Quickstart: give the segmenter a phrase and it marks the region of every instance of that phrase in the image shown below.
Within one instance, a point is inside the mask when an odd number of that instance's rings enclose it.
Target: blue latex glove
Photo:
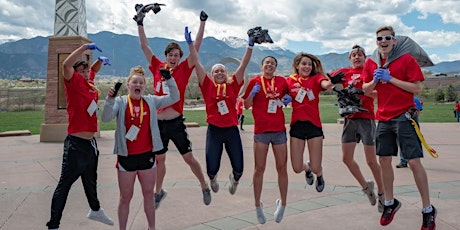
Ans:
[[[376,85],[377,84],[379,83],[381,79],[380,80],[380,75],[377,75],[378,69],[376,69],[375,71],[374,69],[374,74],[373,81]]]
[[[87,49],[94,50],[98,50],[99,52],[103,52],[102,51],[95,43],[88,43],[87,45]]]
[[[101,56],[97,58],[99,59],[98,60],[102,62],[104,64],[102,65],[107,65],[111,66],[110,60],[106,57],[102,56]]]
[[[254,46],[254,42],[252,41],[251,37],[248,37],[248,45],[252,47]]]
[[[257,82],[252,89],[249,95],[249,96],[254,97],[256,93],[258,93],[260,90],[260,86]]]
[[[374,76],[378,75],[377,76],[378,78],[384,82],[388,82],[390,81],[392,77],[389,72],[388,69],[379,68],[379,69],[374,72]]]
[[[193,42],[192,38],[191,37],[191,32],[189,32],[188,27],[187,25],[185,28],[184,36],[185,34],[185,40],[186,40],[188,44],[192,44]]]
[[[292,98],[289,94],[285,94],[282,99],[283,104],[286,106],[291,102],[292,102]]]

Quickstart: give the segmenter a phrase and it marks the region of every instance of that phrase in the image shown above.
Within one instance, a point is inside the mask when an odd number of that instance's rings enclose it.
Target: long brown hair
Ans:
[[[293,69],[296,74],[298,74],[298,71],[297,67],[303,57],[306,57],[312,60],[312,69],[310,73],[310,76],[317,75],[315,74],[320,74],[325,75],[325,72],[322,66],[320,59],[318,58],[314,55],[308,53],[300,52],[294,57],[292,65]]]

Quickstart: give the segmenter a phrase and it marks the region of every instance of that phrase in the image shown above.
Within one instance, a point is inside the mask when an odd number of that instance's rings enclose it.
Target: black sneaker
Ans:
[[[396,168],[407,168],[408,167],[407,163],[398,163],[400,164],[396,165]]]
[[[158,209],[160,205],[161,201],[165,199],[167,195],[167,192],[164,190],[162,188],[159,194],[155,193],[154,195],[155,201],[155,209]]]
[[[389,206],[384,205],[384,209],[380,220],[380,224],[383,226],[385,226],[391,223],[395,214],[399,209],[401,207],[401,203],[396,199],[394,199],[394,201],[393,205]]]
[[[309,170],[305,172],[305,175],[306,181],[308,185],[312,185],[314,181],[314,177],[312,172],[310,168]]]
[[[319,176],[317,176],[316,184],[316,188],[317,192],[322,192],[325,186],[325,181],[324,183],[323,175]]]
[[[429,213],[422,213],[423,217],[423,221],[422,223],[421,230],[435,230],[436,228],[435,219],[437,215],[437,211],[435,207],[433,205],[432,208],[433,210]]]

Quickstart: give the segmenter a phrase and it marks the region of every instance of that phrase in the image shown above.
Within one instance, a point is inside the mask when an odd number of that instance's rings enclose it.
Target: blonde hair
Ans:
[[[384,31],[390,31],[392,36],[395,36],[395,34],[394,30],[392,26],[381,26],[383,27],[379,27],[376,31],[376,35],[378,35],[379,32]]]
[[[303,57],[307,57],[307,58],[311,59],[312,63],[312,69],[310,73],[310,76],[317,74],[325,75],[325,73],[321,63],[320,59],[318,58],[314,55],[302,52],[299,52],[294,58],[292,65],[293,69],[296,74],[299,74],[298,71],[297,67]]]
[[[228,69],[224,64],[218,63],[216,64],[214,64],[211,69],[211,78],[213,74],[213,73],[216,68],[220,67],[224,69],[227,75],[226,80],[227,83],[231,83],[233,82],[233,78],[228,76]]]
[[[132,76],[136,75],[141,76],[144,78],[144,82],[145,80],[145,71],[142,66],[135,66],[130,69],[130,71],[127,81],[129,82],[131,80]]]

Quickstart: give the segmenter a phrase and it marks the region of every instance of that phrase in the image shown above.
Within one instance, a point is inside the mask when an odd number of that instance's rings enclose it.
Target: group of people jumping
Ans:
[[[400,145],[402,155],[408,162],[421,196],[423,206],[422,229],[435,229],[435,218],[438,212],[430,202],[427,176],[421,160],[423,153],[418,137],[406,116],[413,104],[413,97],[421,92],[421,82],[425,79],[415,59],[408,54],[396,54],[391,50],[397,43],[392,26],[384,26],[377,29],[376,36],[377,54],[366,59],[365,49],[355,44],[348,55],[352,67],[339,69],[330,74],[326,73],[319,58],[312,54],[301,52],[294,57],[292,64],[292,74],[288,77],[276,75],[277,59],[273,55],[261,59],[261,73],[250,79],[242,96],[238,95],[244,84],[244,75],[251,58],[255,41],[249,35],[248,45],[236,71],[230,75],[226,66],[222,64],[214,64],[208,74],[200,61],[198,51],[202,43],[207,15],[203,10],[200,14],[200,25],[194,41],[187,26],[184,31],[184,37],[188,45],[189,55],[182,61],[184,53],[176,42],[169,43],[164,50],[165,61],[161,61],[152,51],[144,30],[143,19],[155,7],[136,5],[136,20],[140,44],[153,78],[154,95],[146,95],[146,71],[140,66],[132,67],[126,81],[127,95],[117,95],[118,88],[109,88],[102,114],[102,122],[108,122],[116,118],[115,140],[113,153],[117,155],[116,165],[120,195],[118,207],[118,229],[127,229],[130,202],[133,196],[134,184],[137,176],[141,186],[148,229],[155,230],[155,212],[168,194],[163,185],[166,172],[166,154],[170,139],[200,183],[204,205],[211,204],[211,190],[216,194],[219,190],[218,176],[224,147],[230,160],[232,171],[228,176],[230,194],[234,195],[244,171],[243,150],[238,123],[242,114],[235,105],[239,100],[244,108],[251,108],[254,121],[254,170],[252,179],[255,209],[258,222],[264,224],[266,219],[262,201],[263,180],[270,144],[273,151],[278,178],[279,198],[275,202],[274,221],[278,223],[282,221],[287,202],[288,188],[288,139],[283,108],[291,103],[292,111],[289,134],[289,144],[291,164],[294,172],[304,174],[307,185],[314,185],[318,193],[322,192],[326,186],[322,163],[323,141],[324,137],[319,108],[320,93],[339,85],[346,88],[350,85],[364,91],[364,95],[360,95],[362,106],[368,112],[356,112],[345,117],[342,135],[343,161],[368,197],[371,205],[376,205],[381,213],[380,225],[389,225],[402,203],[393,197],[393,179],[392,156],[396,156]],[[72,184],[81,177],[90,208],[88,218],[111,225],[113,221],[100,206],[96,191],[97,165],[99,153],[94,135],[97,131],[97,99],[100,93],[94,84],[94,76],[103,64],[109,64],[106,58],[99,59],[91,66],[80,60],[87,49],[102,51],[93,43],[88,43],[73,51],[63,63],[64,78],[69,119],[68,135],[65,141],[61,175],[52,199],[50,220],[47,224],[48,229],[58,229],[67,197]],[[207,179],[198,160],[194,157],[183,115],[185,89],[194,69],[206,108],[207,129],[205,146]],[[366,180],[353,156],[356,144],[363,141],[366,160],[375,180]],[[376,97],[378,108],[374,114],[374,101]],[[308,162],[303,156],[308,147]],[[373,192],[376,183],[377,195]]]

